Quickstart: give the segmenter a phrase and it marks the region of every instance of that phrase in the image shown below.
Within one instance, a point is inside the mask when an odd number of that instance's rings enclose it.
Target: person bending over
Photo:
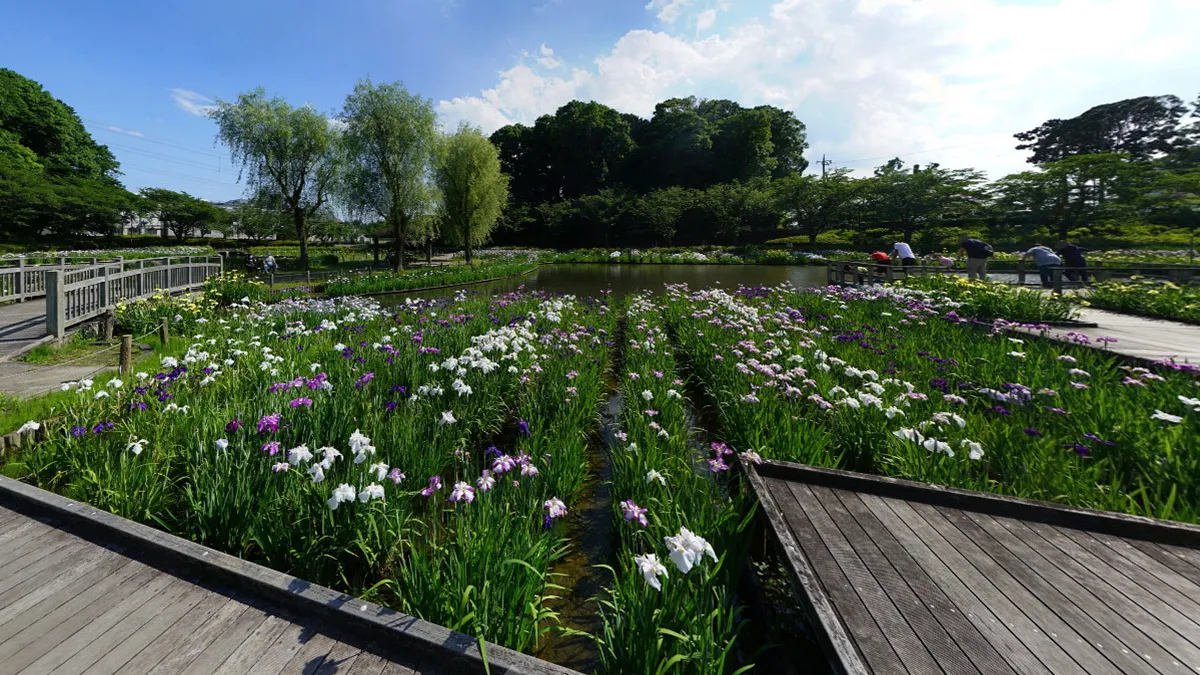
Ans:
[[[1036,244],[1022,255],[1021,260],[1028,258],[1032,258],[1039,271],[1041,282],[1044,288],[1053,288],[1053,268],[1062,264],[1062,259],[1049,248],[1040,244]]]

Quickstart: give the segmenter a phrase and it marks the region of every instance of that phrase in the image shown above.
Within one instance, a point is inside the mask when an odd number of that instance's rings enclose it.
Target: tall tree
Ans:
[[[239,169],[239,180],[245,178],[251,192],[257,193],[265,189],[276,194],[289,215],[300,246],[300,265],[308,268],[308,219],[329,201],[338,180],[342,161],[339,135],[331,121],[310,106],[294,107],[279,97],[268,97],[262,87],[242,94],[233,102],[219,100],[210,115],[219,127],[218,140],[229,148],[234,163]]]
[[[911,240],[918,231],[937,226],[944,222],[959,219],[976,209],[982,196],[980,189],[984,175],[972,169],[948,170],[934,164],[920,171],[907,171],[900,159],[894,159],[876,169],[873,177],[866,179],[864,205],[871,220],[876,224],[889,226],[907,241]]]
[[[830,230],[848,227],[858,206],[857,200],[865,183],[850,177],[851,169],[839,169],[823,177],[792,175],[777,179],[772,186],[780,208],[809,239],[809,244],[815,244],[819,235]]]
[[[433,212],[435,196],[431,173],[438,136],[436,115],[432,100],[410,93],[401,82],[375,85],[368,79],[359,82],[346,100],[342,117],[347,126],[344,135],[348,161],[345,185],[346,199],[352,209],[387,220],[393,234],[397,269],[406,267],[406,242],[422,240],[421,234],[412,230],[423,221],[419,217]]]
[[[473,248],[485,242],[500,216],[508,198],[508,177],[502,173],[497,148],[477,129],[463,123],[455,133],[444,138],[441,144],[435,176],[442,195],[442,215],[446,233],[453,242],[464,247],[466,262],[470,265]]]
[[[1018,150],[1031,150],[1028,162],[1041,165],[1081,154],[1115,153],[1127,154],[1136,161],[1144,161],[1176,151],[1186,143],[1186,135],[1180,123],[1189,110],[1178,97],[1171,95],[1138,97],[1096,106],[1073,118],[1049,120],[1038,127],[1014,136],[1023,143],[1016,146]]]
[[[197,230],[203,233],[219,226],[226,221],[224,211],[210,203],[194,197],[185,192],[177,192],[161,188],[145,188],[139,191],[143,209],[156,215],[164,227],[163,236],[165,237],[169,231],[174,234],[179,241],[183,241],[190,233]]]

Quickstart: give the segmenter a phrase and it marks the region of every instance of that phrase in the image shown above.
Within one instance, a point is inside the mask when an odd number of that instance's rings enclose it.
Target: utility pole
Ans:
[[[826,176],[826,167],[834,163],[830,160],[827,160],[825,154],[823,154],[821,162],[822,174],[822,180],[824,180]]]

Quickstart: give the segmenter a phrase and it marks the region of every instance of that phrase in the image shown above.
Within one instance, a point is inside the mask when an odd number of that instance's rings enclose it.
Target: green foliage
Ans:
[[[1188,141],[1181,122],[1189,110],[1177,96],[1144,96],[1096,106],[1073,118],[1051,120],[1032,130],[1015,134],[1022,143],[1017,150],[1031,150],[1030,163],[1042,165],[1080,155],[1118,153],[1127,154],[1141,162],[1176,151]]]
[[[435,190],[429,178],[438,140],[436,114],[431,100],[409,93],[401,83],[376,85],[368,79],[359,82],[346,100],[341,117],[347,125],[344,137],[348,162],[344,185],[344,199],[352,209],[371,217],[385,220],[390,227],[394,244],[397,248],[396,267],[401,270],[405,265],[405,243],[423,241],[432,235],[428,227],[436,200]]]
[[[210,115],[219,128],[217,139],[229,148],[232,160],[254,194],[267,193],[280,204],[280,210],[290,215],[296,236],[300,243],[302,266],[308,263],[307,245],[310,219],[329,202],[340,174],[342,159],[338,133],[324,116],[310,106],[293,107],[280,97],[269,98],[262,87],[240,94],[236,101],[219,101]]]
[[[1032,289],[1020,288],[1005,284],[974,280],[954,275],[931,275],[913,276],[904,282],[896,282],[896,286],[929,293],[942,305],[953,304],[955,312],[961,316],[987,320],[1001,319],[1012,322],[1035,324],[1045,322],[1061,322],[1072,319],[1077,313],[1070,298]]]
[[[1191,323],[1200,324],[1200,289],[1193,285],[1179,285],[1175,283],[1135,279],[1129,282],[1116,281],[1093,284],[1086,293],[1078,296],[1080,304],[1127,313]]]
[[[479,130],[464,124],[452,135],[445,138],[440,149],[435,174],[436,183],[442,194],[442,219],[445,226],[444,234],[452,241],[465,249],[467,264],[472,262],[472,249],[486,242],[508,199],[508,177],[502,173],[497,150]]]
[[[181,242],[194,231],[198,230],[203,233],[222,226],[228,220],[226,212],[206,201],[194,197],[185,192],[177,192],[160,188],[143,188],[139,193],[141,200],[140,207],[146,212],[153,213]]]

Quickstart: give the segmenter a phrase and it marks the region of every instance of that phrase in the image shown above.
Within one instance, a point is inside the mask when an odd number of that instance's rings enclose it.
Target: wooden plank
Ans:
[[[987,639],[1018,673],[1033,675],[1051,675],[1051,671],[1043,661],[1055,668],[1055,673],[1083,673],[1074,661],[1026,618],[964,559],[919,517],[914,514],[907,520],[899,516],[884,498],[875,495],[859,494],[861,500],[890,532],[894,534],[905,549],[953,602],[955,606]],[[1021,616],[1012,626],[1001,618],[1001,614]]]
[[[899,663],[911,673],[939,673],[943,672],[928,650],[863,562],[809,486],[791,482],[788,487],[804,511],[831,555],[871,616],[895,652]],[[870,660],[869,664],[877,673],[882,665]],[[846,616],[847,608],[839,606],[839,610]]]
[[[149,624],[157,624],[162,616],[167,628],[178,616],[171,617],[167,612],[181,606],[185,611],[195,605],[201,597],[197,586],[187,581],[168,575],[168,583],[161,591],[142,603],[97,635],[81,649],[53,669],[68,672],[91,672],[94,667],[100,672],[110,672],[136,654],[137,649],[131,652],[121,647],[127,639],[136,635]],[[151,626],[154,631],[158,626]]]
[[[1120,572],[1143,588],[1160,598],[1168,605],[1186,616],[1200,616],[1200,594],[1190,597],[1170,583],[1163,580],[1141,565],[1114,550],[1085,532],[1046,526],[1066,541],[1093,556]],[[1153,566],[1158,565],[1152,559],[1146,558],[1148,565]],[[1174,574],[1169,569],[1163,568],[1167,574]]]
[[[1157,557],[1148,554],[1141,549],[1133,545],[1133,540],[1110,536],[1094,532],[1087,532],[1076,535],[1082,538],[1095,540],[1102,546],[1106,547],[1129,560],[1143,569],[1150,575],[1171,587],[1183,593],[1190,598],[1200,598],[1200,585],[1177,573],[1174,568],[1165,563]],[[1062,529],[1067,534],[1070,530]]]
[[[1143,570],[1131,565],[1120,568],[1114,567],[1049,526],[1036,523],[1019,523],[1015,521],[1001,520],[1001,524],[1011,529],[1022,528],[1061,552],[1079,568],[1083,570],[1081,577],[1091,576],[1108,584],[1135,603],[1142,612],[1170,627],[1180,637],[1190,641],[1192,648],[1200,647],[1200,623],[1195,619],[1181,612],[1164,600],[1155,591],[1162,588],[1162,584],[1147,584],[1158,589],[1139,585],[1138,580],[1148,577]],[[1031,542],[1033,547],[1048,558],[1054,553]],[[1131,578],[1126,572],[1133,572],[1137,578]],[[1200,611],[1192,616],[1200,618]]]
[[[919,598],[909,584],[845,505],[841,494],[825,487],[809,486],[811,491],[862,562],[936,663],[947,673],[967,675],[980,672],[956,643],[960,636],[951,637],[926,605],[928,598]],[[969,634],[977,638],[981,646],[985,644],[975,631],[965,621],[963,625]],[[859,511],[866,511],[858,501]],[[850,497],[855,497],[855,493],[846,493]],[[948,600],[944,608],[949,609]],[[1002,666],[1004,662],[997,658]]]
[[[18,566],[16,562],[0,572],[0,607],[5,607],[31,590],[29,586],[30,582],[39,584],[56,577],[62,570],[64,561],[68,567],[79,563],[81,554],[96,550],[94,546],[78,540],[64,540],[55,547],[47,549],[45,555]]]
[[[50,611],[66,600],[59,594],[59,590],[102,565],[113,561],[114,556],[106,551],[92,547],[85,549],[81,552],[67,551],[68,555],[56,564],[41,568],[35,566],[30,570],[37,573],[0,597],[0,625],[23,616],[31,609],[45,603],[44,611]]]
[[[1165,542],[1160,542],[1158,545],[1169,553],[1173,554],[1178,558],[1187,562],[1200,571],[1200,551],[1189,547],[1178,546]]]
[[[35,521],[25,519],[13,524],[11,528],[0,531],[0,548],[7,550],[30,532],[41,531],[40,524]]]
[[[1018,555],[1008,550],[1006,543],[1018,548],[1022,545],[997,525],[994,532],[983,528],[961,510],[932,507],[986,553],[1011,576],[1019,581],[1030,593],[1039,598],[1056,613],[1061,620],[1065,621],[1098,652],[1124,672],[1162,672],[1163,663],[1143,659],[1141,653],[1131,654],[1127,643],[1095,619],[1092,615],[1103,615],[1106,609],[1093,595],[1080,591],[1076,584],[1070,587],[1075,593],[1070,597],[1047,581]],[[1070,582],[1060,572],[1053,577],[1065,583]],[[986,514],[970,514],[982,517]],[[1169,668],[1164,675],[1172,672]],[[1028,552],[1022,555],[1035,555]]]
[[[175,675],[183,671],[215,641],[233,626],[237,624],[250,609],[248,605],[234,600],[228,600],[220,605],[213,615],[201,623],[194,632],[188,633],[177,643],[167,643],[169,648],[166,655],[154,666],[147,671],[148,675]]]
[[[221,593],[209,592],[193,607],[184,615],[157,635],[130,659],[115,670],[124,675],[145,675],[170,655],[178,653],[186,647],[189,641],[195,637],[205,624],[216,619],[218,612],[233,601]]]
[[[287,663],[322,631],[326,627],[321,621],[304,621],[303,623],[293,622],[286,625],[263,656],[253,663],[247,672],[256,675],[278,675]]]
[[[1030,592],[970,539],[929,505],[889,499],[887,504],[908,523],[911,518],[918,518],[948,546],[943,551],[952,569],[959,560],[973,570],[971,583],[982,587],[985,583],[995,588],[1000,601],[994,608],[1002,621],[1012,629],[1020,628],[1020,633],[1030,644],[1041,643],[1040,647],[1031,649],[1055,673],[1067,671],[1089,673],[1118,673],[1118,669],[1100,654],[1069,625],[1063,621],[1035,595]],[[1055,650],[1047,647],[1037,635],[1042,634],[1049,642],[1068,654],[1076,665],[1069,665],[1059,658]]]
[[[69,536],[60,531],[52,529],[31,529],[0,549],[0,570],[12,562],[30,553],[41,549]]]
[[[1177,661],[1186,654],[1173,654],[1169,648],[1158,641],[1174,633],[1132,602],[1053,547],[1042,545],[1035,549],[1013,531],[1001,525],[994,517],[984,514],[957,512],[953,517],[965,517],[1003,546],[1022,567],[1037,576],[1032,580],[1035,586],[1040,582],[1060,596],[1063,607],[1053,601],[1061,616],[1072,616],[1076,610],[1095,623],[1096,636],[1109,635],[1116,644],[1121,645],[1118,660],[1134,651],[1145,663],[1125,659],[1140,671],[1149,667],[1165,674],[1186,674],[1192,671]],[[1170,643],[1182,647],[1186,642],[1176,636]],[[1108,652],[1113,651],[1106,639],[1103,648]],[[1031,539],[1040,540],[1029,533]],[[1123,668],[1129,666],[1118,661]]]
[[[173,671],[182,675],[212,675],[216,670],[246,639],[254,631],[268,619],[268,613],[258,606],[248,606],[245,612],[241,613],[235,621],[226,625],[224,630],[216,635],[210,636],[210,641],[182,671]],[[171,671],[162,671],[161,666],[154,671],[166,673]]]
[[[368,649],[361,652],[354,662],[352,667],[347,671],[347,675],[381,675],[390,661],[381,656],[373,650]],[[413,671],[405,669],[400,671],[406,675],[412,675]]]
[[[130,616],[118,626],[111,629],[98,641],[89,646],[90,650],[97,650],[102,642],[107,645],[101,657],[83,672],[87,675],[111,675],[140,653],[204,600],[214,595],[206,588],[181,580],[183,591],[174,599],[164,604],[165,592],[154,599],[160,606],[157,611],[138,626],[133,626],[141,617]]]
[[[245,675],[254,663],[265,656],[283,630],[293,624],[286,618],[272,611],[263,622],[253,631],[246,638],[214,672],[214,675]]]
[[[798,514],[797,518],[807,520],[787,490],[781,492],[782,503],[787,506],[786,512],[772,493],[765,479],[760,476],[753,465],[749,465],[746,474],[752,489],[762,505],[762,512],[768,523],[767,531],[771,534],[785,560],[793,592],[801,604],[835,673],[847,675],[866,675],[868,671],[862,654],[833,605],[830,597],[787,521],[787,513]]]
[[[294,656],[278,671],[282,675],[286,675],[294,673],[312,673],[318,670],[335,644],[335,639],[325,632],[318,632],[312,636]]]
[[[165,588],[174,578],[152,569],[152,574],[136,576],[92,602],[81,612],[65,620],[53,621],[61,614],[57,611],[39,621],[40,629],[36,623],[21,633],[33,633],[36,638],[2,661],[6,667],[11,666],[24,675],[53,672],[54,667],[71,657],[94,639]]]
[[[363,653],[362,649],[354,645],[336,640],[330,651],[326,656],[319,668],[315,671],[315,675],[332,675],[346,673],[353,669],[358,659]]]
[[[1165,565],[1194,584],[1200,585],[1200,569],[1191,564],[1184,558],[1163,546],[1152,542],[1129,539],[1128,543],[1140,550],[1147,555]]]
[[[943,630],[940,637],[971,662],[960,670],[949,670],[952,664],[939,658],[939,663],[950,672],[1015,673],[1005,660],[967,618],[959,606],[949,598],[913,556],[911,547],[899,541],[900,531],[889,529],[871,511],[858,493],[837,491],[836,497],[878,549],[878,553],[894,568],[895,577],[910,587],[915,600],[937,622]],[[929,645],[928,638],[923,638],[937,659],[940,651]],[[880,579],[878,571],[875,578]]]
[[[820,584],[831,600],[834,608],[849,631],[854,646],[860,651],[874,673],[881,675],[885,673],[906,674],[907,670],[902,664],[878,625],[868,612],[859,597],[825,545],[795,496],[784,481],[768,481],[767,485],[776,499],[789,528],[819,579]]]
[[[9,649],[18,643],[22,646],[37,636],[39,630],[44,631],[86,609],[89,604],[145,567],[137,563],[118,557],[110,559],[102,559],[98,566],[55,592],[50,598],[33,599],[28,596],[21,602],[0,610],[0,660],[10,653]],[[38,627],[21,638],[15,638],[29,627]]]

